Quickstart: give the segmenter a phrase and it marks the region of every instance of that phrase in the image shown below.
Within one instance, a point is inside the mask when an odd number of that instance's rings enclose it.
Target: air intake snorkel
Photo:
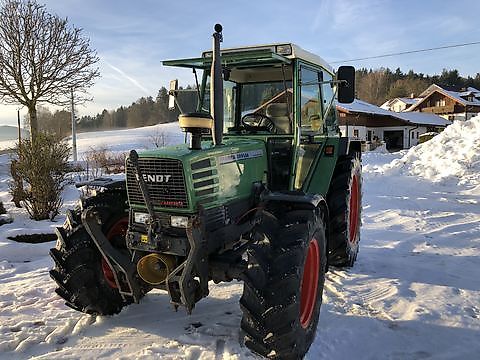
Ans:
[[[213,34],[213,49],[211,70],[210,103],[211,115],[214,121],[213,124],[213,142],[216,147],[222,144],[224,120],[223,87],[223,81],[220,48],[220,44],[223,40],[222,31],[222,27],[219,23],[214,26],[215,31]]]

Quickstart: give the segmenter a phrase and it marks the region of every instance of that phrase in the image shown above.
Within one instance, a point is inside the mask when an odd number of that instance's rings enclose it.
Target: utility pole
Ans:
[[[77,163],[77,156],[76,137],[76,123],[75,119],[74,102],[74,98],[73,87],[71,90],[71,110],[72,130],[72,143],[73,161]]]
[[[20,118],[20,110],[18,107],[17,112],[17,116],[18,132],[18,139],[20,145],[21,142],[21,135]]]

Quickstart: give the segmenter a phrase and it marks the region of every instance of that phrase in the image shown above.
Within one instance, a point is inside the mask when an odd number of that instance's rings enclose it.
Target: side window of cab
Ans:
[[[336,102],[334,98],[335,90],[335,86],[332,81],[333,79],[332,75],[325,71],[322,71],[322,78],[324,82],[321,87],[322,89],[322,116],[327,131],[329,135],[337,134]]]
[[[322,101],[321,94],[321,83],[323,80],[323,73],[305,66],[302,66],[300,72],[301,80],[300,103],[300,112],[301,130],[302,134],[323,133]]]

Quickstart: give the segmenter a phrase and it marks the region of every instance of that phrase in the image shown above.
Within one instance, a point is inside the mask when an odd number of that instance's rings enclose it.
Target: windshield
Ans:
[[[291,133],[290,119],[292,110],[292,96],[291,81],[268,81],[243,83],[230,80],[223,80],[224,94],[224,133],[236,128],[242,127],[248,130],[263,131],[268,131],[274,133]],[[210,112],[210,97],[209,76],[207,80],[202,103],[202,111]]]

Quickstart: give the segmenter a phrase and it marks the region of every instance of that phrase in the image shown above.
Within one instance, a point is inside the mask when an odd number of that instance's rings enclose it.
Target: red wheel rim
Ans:
[[[106,235],[107,239],[111,242],[113,241],[115,237],[120,236],[124,238],[126,234],[128,227],[128,217],[125,217],[116,222],[110,229]],[[110,267],[107,261],[103,257],[101,265],[103,274],[106,281],[109,286],[113,288],[118,288],[115,279],[113,270]]]
[[[320,268],[320,252],[317,240],[314,237],[309,244],[307,255],[305,262],[303,275],[301,283],[300,313],[300,324],[305,329],[310,325],[313,315],[317,299],[318,284]]]
[[[359,227],[359,188],[358,179],[357,175],[354,175],[352,181],[350,191],[349,216],[349,239],[350,243],[354,244],[357,240],[357,234]]]
[[[101,264],[104,277],[108,285],[113,288],[118,288],[117,284],[116,284],[113,271],[108,264],[104,258],[102,258],[102,262]]]

